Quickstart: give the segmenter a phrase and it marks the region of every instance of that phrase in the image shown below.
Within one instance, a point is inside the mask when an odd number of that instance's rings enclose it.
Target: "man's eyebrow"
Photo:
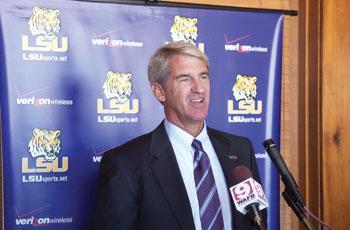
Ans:
[[[191,77],[191,74],[181,74],[175,77],[175,79],[177,79],[185,77]],[[199,74],[200,76],[204,75],[208,75],[209,77],[209,72],[208,71],[204,71]]]
[[[181,74],[177,76],[176,75],[176,79],[178,79],[184,77],[189,77],[192,75],[188,74]]]

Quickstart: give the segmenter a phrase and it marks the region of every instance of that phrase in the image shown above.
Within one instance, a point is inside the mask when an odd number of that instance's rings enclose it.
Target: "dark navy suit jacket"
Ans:
[[[94,218],[94,229],[104,230],[102,229],[131,230],[137,229],[148,230],[195,230],[190,204],[173,149],[162,122],[156,129],[149,133],[139,137],[105,153],[101,161],[100,174],[100,180],[101,188]],[[232,186],[231,173],[236,166],[241,165],[248,167],[252,172],[254,179],[260,183],[254,152],[248,139],[208,128],[208,134],[222,167],[228,188]],[[231,202],[233,216],[232,220],[234,229],[253,229],[247,218],[236,210]],[[262,216],[266,225],[266,210]]]

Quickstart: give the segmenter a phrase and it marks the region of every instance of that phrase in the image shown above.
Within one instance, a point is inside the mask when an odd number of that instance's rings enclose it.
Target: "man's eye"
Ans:
[[[209,78],[209,76],[207,75],[201,75],[201,79],[205,80]]]
[[[191,78],[187,77],[183,77],[179,78],[180,83],[181,82],[185,82],[189,80]]]

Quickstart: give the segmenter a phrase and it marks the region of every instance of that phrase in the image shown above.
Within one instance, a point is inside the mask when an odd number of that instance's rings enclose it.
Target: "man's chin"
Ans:
[[[207,115],[207,113],[205,114],[197,114],[192,116],[192,120],[195,122],[202,122],[206,119]]]

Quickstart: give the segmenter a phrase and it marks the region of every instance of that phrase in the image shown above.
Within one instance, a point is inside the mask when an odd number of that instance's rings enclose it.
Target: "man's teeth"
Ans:
[[[204,100],[204,98],[199,98],[201,99],[193,99],[192,102],[203,102]]]

